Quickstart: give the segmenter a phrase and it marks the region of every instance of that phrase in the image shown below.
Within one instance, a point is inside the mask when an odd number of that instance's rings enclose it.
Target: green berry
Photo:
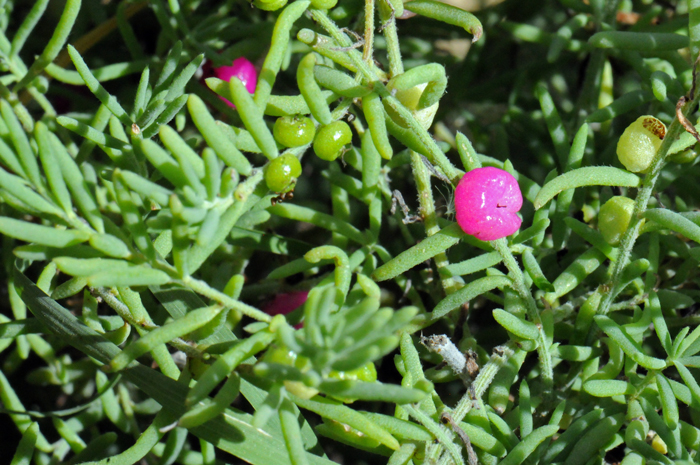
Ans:
[[[278,192],[286,192],[290,187],[293,182],[301,173],[301,165],[298,159],[294,155],[286,154],[278,157],[271,161],[266,167],[264,175],[268,187],[271,191]]]
[[[313,8],[320,9],[328,9],[332,8],[336,6],[338,2],[338,0],[311,0],[311,5]]]
[[[667,160],[670,162],[680,164],[685,164],[693,162],[698,155],[697,151],[693,148],[691,148],[668,156]]]
[[[274,139],[285,147],[299,147],[311,143],[314,138],[316,132],[315,127],[310,118],[303,116],[284,116],[277,119],[273,128]]]
[[[616,196],[607,201],[601,208],[598,217],[598,227],[606,242],[612,245],[618,245],[623,235],[628,228],[631,220],[634,206],[634,201],[628,197]]]
[[[288,0],[253,0],[253,5],[256,7],[266,11],[274,11],[279,9],[286,5]]]
[[[317,156],[323,160],[332,161],[339,157],[342,153],[345,146],[351,142],[352,138],[352,134],[349,125],[342,121],[335,121],[325,126],[321,127],[314,138],[313,147]]]
[[[636,121],[626,128],[618,142],[617,149],[617,154],[620,161],[630,172],[643,173],[647,172],[659,148],[666,133],[666,128],[664,124],[653,116],[646,115],[639,118]]]

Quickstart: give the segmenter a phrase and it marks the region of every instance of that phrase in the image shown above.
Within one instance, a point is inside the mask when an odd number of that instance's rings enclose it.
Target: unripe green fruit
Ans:
[[[626,128],[618,142],[617,149],[617,154],[620,161],[630,172],[643,173],[647,172],[653,160],[661,145],[666,133],[666,128],[664,124],[653,116],[646,115],[639,118],[636,121]]]
[[[320,9],[328,9],[333,8],[337,5],[338,1],[339,0],[311,0],[311,5],[313,8]]]
[[[315,137],[313,144],[314,151],[318,157],[324,160],[332,161],[339,157],[343,150],[344,146],[350,143],[352,139],[352,134],[349,125],[342,121],[336,121],[320,128]]]
[[[607,201],[600,210],[598,217],[598,227],[606,242],[612,245],[618,245],[623,235],[628,228],[631,220],[634,206],[634,200],[620,196],[616,196]]]
[[[693,162],[697,158],[698,152],[693,148],[692,148],[670,155],[667,159],[669,162],[681,164],[685,164]]]
[[[286,154],[276,158],[269,163],[265,169],[264,177],[267,185],[270,190],[276,192],[286,192],[290,187],[292,183],[301,173],[301,165],[298,159],[294,155]]]
[[[253,0],[253,5],[258,8],[267,11],[273,11],[277,10],[281,8],[287,4],[287,0]]]
[[[274,138],[281,144],[286,147],[299,147],[311,143],[316,133],[315,127],[310,118],[303,116],[284,116],[277,119],[274,125],[273,130]]]

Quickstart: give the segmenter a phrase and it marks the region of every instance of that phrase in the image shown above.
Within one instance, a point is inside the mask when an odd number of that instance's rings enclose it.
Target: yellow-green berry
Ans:
[[[670,162],[680,164],[685,164],[690,163],[694,161],[698,154],[694,147],[680,152],[678,152],[668,156],[667,160]]]
[[[311,0],[311,5],[313,8],[320,9],[328,9],[332,8],[336,6],[338,2],[338,0]]]
[[[344,147],[351,142],[352,138],[351,130],[348,124],[342,121],[335,121],[325,126],[321,127],[314,138],[313,147],[317,156],[323,160],[332,161],[339,157],[343,152]]]
[[[666,127],[661,121],[652,116],[647,115],[639,118],[636,121],[626,128],[619,140],[617,147],[617,154],[620,161],[630,172],[643,173],[647,172],[653,160],[661,145],[666,133]]]
[[[598,227],[606,242],[612,245],[618,245],[623,235],[628,228],[631,220],[634,206],[634,201],[628,197],[616,196],[607,201],[601,208],[598,217]]]
[[[312,142],[316,133],[315,127],[310,118],[303,116],[284,116],[277,119],[273,128],[273,134],[275,139],[281,144],[286,147],[298,147],[308,144]]]
[[[278,157],[271,161],[267,166],[265,170],[264,177],[267,185],[270,190],[276,192],[286,192],[291,187],[293,182],[298,178],[301,173],[301,165],[298,159],[294,155],[286,154]]]
[[[256,7],[266,11],[274,11],[279,9],[286,5],[288,0],[253,0],[253,5]]]

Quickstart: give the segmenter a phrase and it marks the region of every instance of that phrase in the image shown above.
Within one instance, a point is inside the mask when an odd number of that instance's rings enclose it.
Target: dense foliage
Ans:
[[[700,170],[695,153],[697,99],[694,63],[700,52],[700,0],[606,0],[517,1],[288,0],[0,0],[0,222],[3,296],[0,317],[1,463],[184,464],[458,464],[700,464],[700,316],[697,312],[700,252]],[[477,182],[454,191],[466,173],[481,168]]]

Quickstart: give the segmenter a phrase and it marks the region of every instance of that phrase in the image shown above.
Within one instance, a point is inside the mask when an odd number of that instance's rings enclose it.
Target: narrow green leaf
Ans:
[[[135,170],[137,166],[133,157],[131,145],[128,144],[110,135],[102,132],[88,125],[66,116],[59,116],[56,121],[62,126],[89,140],[100,146],[115,163],[119,166]]]
[[[347,398],[374,401],[392,402],[397,404],[418,403],[426,397],[427,393],[422,390],[377,382],[371,383],[358,381],[342,380],[326,380],[320,384],[319,389],[324,392],[339,398]]]
[[[310,208],[288,203],[278,204],[267,209],[271,214],[292,220],[308,222],[322,228],[342,235],[360,244],[365,244],[366,239],[362,232],[350,224],[334,216],[316,211]]]
[[[565,465],[584,465],[603,448],[624,424],[625,422],[624,414],[620,413],[603,419],[582,436],[580,438],[565,461]]]
[[[39,151],[39,155],[45,174],[47,178],[50,190],[57,202],[66,213],[72,213],[72,204],[70,195],[63,178],[59,161],[55,155],[52,143],[48,133],[49,131],[45,124],[41,122],[37,122],[35,126],[35,135]]]
[[[229,166],[235,169],[241,174],[246,176],[250,175],[252,168],[249,161],[242,154],[219,129],[214,119],[209,112],[204,103],[200,98],[194,95],[190,95],[188,101],[188,109],[195,124],[210,147],[216,152],[217,156]]]
[[[664,360],[646,355],[640,346],[619,326],[609,317],[602,315],[597,315],[594,318],[599,327],[612,339],[619,344],[620,348],[633,360],[645,368],[655,370],[662,370],[667,366]]]
[[[644,217],[657,223],[666,228],[684,235],[686,237],[700,244],[700,226],[676,212],[666,209],[649,209],[643,213]]]
[[[668,379],[662,373],[656,373],[656,382],[661,402],[664,421],[670,430],[675,430],[679,423],[679,411],[677,402]]]
[[[565,170],[570,149],[569,145],[568,134],[545,83],[539,83],[536,87],[535,91],[541,107],[547,127],[559,160],[561,171]]]
[[[583,385],[584,391],[593,396],[598,397],[610,397],[618,395],[632,395],[635,391],[634,386],[627,382],[622,380],[616,380],[606,379],[604,380],[592,380],[586,381]]]
[[[78,72],[83,79],[88,88],[98,99],[104,105],[110,110],[110,112],[120,120],[122,124],[130,127],[133,123],[129,116],[119,103],[115,97],[107,92],[90,70],[77,50],[70,44],[67,47],[68,52]]]
[[[157,81],[154,87],[154,94],[158,94],[168,87],[174,76],[174,73],[178,66],[182,57],[183,46],[182,42],[178,40],[169,51],[162,68]]]
[[[143,71],[139,82],[135,96],[132,115],[133,119],[139,120],[142,115],[145,108],[147,104],[147,94],[149,90],[150,68],[146,67]]]
[[[188,94],[183,94],[165,105],[164,109],[158,115],[155,119],[142,133],[142,138],[151,138],[157,133],[160,128],[165,126],[174,118],[178,115],[187,102],[188,98]]]
[[[298,420],[298,413],[295,411],[294,406],[289,399],[284,399],[279,410],[279,416],[287,451],[289,455],[292,465],[307,465],[309,460],[307,460]]]
[[[144,354],[151,351],[157,346],[195,331],[213,319],[216,315],[222,311],[222,307],[218,305],[214,305],[191,311],[181,318],[175,320],[165,325],[153,330],[138,340],[130,344],[118,355],[110,362],[109,367],[112,371],[119,371],[123,369],[132,361]],[[115,276],[121,274],[121,271],[114,271]],[[149,278],[144,277],[144,281]]]
[[[9,55],[11,60],[18,56],[28,38],[41,18],[45,11],[49,0],[37,0],[17,30],[12,39],[11,47]]]
[[[300,407],[311,411],[323,417],[344,423],[355,429],[376,440],[393,450],[398,450],[400,446],[398,441],[386,430],[358,412],[350,408],[343,405],[338,405],[328,400],[321,397],[317,397],[313,400],[306,400],[290,394],[291,399]]]
[[[146,198],[150,198],[162,206],[168,206],[169,198],[173,193],[172,191],[158,184],[152,182],[130,171],[123,170],[121,172],[121,176],[125,184],[132,190]]]
[[[79,210],[83,216],[95,230],[101,233],[104,232],[104,222],[98,206],[94,197],[80,169],[56,134],[50,133],[49,135],[51,139],[56,157],[66,184]]]
[[[569,171],[557,177],[545,184],[539,192],[534,202],[535,209],[540,209],[548,202],[558,194],[564,190],[587,186],[607,186],[638,187],[641,181],[637,175],[621,169],[607,166],[593,166],[580,168]]]
[[[529,249],[526,249],[522,255],[523,264],[526,272],[530,275],[535,285],[540,289],[546,292],[555,292],[555,287],[551,284],[542,271],[537,260]]]
[[[154,141],[146,139],[134,139],[136,149],[141,152],[156,169],[170,182],[177,187],[182,188],[188,185],[188,179],[181,166],[162,148]]]
[[[161,285],[169,282],[172,280],[168,274],[162,271],[153,269],[146,266],[135,266],[126,269],[115,271],[103,271],[87,277],[89,285],[93,287],[121,287],[138,286]]]
[[[4,169],[0,168],[0,187],[27,206],[38,211],[43,213],[55,215],[59,217],[64,216],[62,211],[26,185],[25,181],[18,177],[7,173]]]
[[[618,250],[607,243],[600,232],[571,217],[567,217],[563,219],[565,223],[570,229],[592,245],[597,249],[604,253],[606,257],[612,261],[616,261]]]
[[[533,453],[538,446],[548,438],[552,436],[558,431],[559,427],[558,425],[547,425],[536,429],[513,448],[505,458],[498,465],[519,465]]]
[[[493,267],[502,261],[501,255],[497,252],[489,252],[464,261],[447,265],[446,270],[453,276],[462,276],[484,270],[487,268]]]
[[[592,123],[598,122],[598,123],[607,121],[631,111],[644,104],[650,102],[654,99],[654,93],[643,90],[635,90],[627,93],[618,98],[608,105],[593,112],[586,118],[586,121]]]
[[[25,87],[47,67],[58,55],[63,48],[75,22],[81,7],[81,0],[67,0],[60,18],[52,36],[39,57],[36,59],[26,74],[12,89],[15,94]]]
[[[25,430],[19,443],[10,465],[30,465],[32,457],[34,453],[36,443],[39,431],[39,427],[37,423],[31,423],[31,425]]]
[[[419,15],[445,22],[445,23],[462,27],[469,33],[473,35],[472,42],[476,42],[481,36],[483,32],[483,27],[477,18],[472,14],[460,8],[439,2],[430,0],[412,0],[416,2],[410,5],[405,5],[405,8]]]
[[[135,61],[111,64],[100,68],[90,70],[97,81],[102,82],[118,79],[125,76],[143,71],[149,62],[146,60]],[[85,82],[79,72],[66,69],[52,63],[45,70],[48,75],[61,82],[72,85],[79,86],[85,85]]]
[[[484,293],[500,287],[508,287],[513,285],[512,281],[508,278],[504,276],[486,276],[468,284],[461,289],[449,295],[440,301],[435,307],[431,315],[432,319],[436,319],[443,316],[474,298]]]
[[[456,223],[441,230],[437,233],[425,239],[418,244],[403,252],[374,271],[372,276],[375,281],[382,281],[394,278],[404,272],[446,250],[457,243],[465,234]]]
[[[605,260],[605,255],[597,249],[589,249],[574,260],[552,283],[556,292],[546,294],[545,298],[548,302],[553,303],[555,299],[564,295],[576,288],[587,276],[595,271]]]
[[[202,54],[197,56],[186,65],[174,79],[168,88],[168,93],[166,94],[165,101],[170,102],[179,97],[180,97],[186,86],[199,68],[204,59],[204,55]]]
[[[697,381],[692,373],[683,365],[677,361],[673,362],[677,369],[686,386],[690,391],[692,399],[695,403],[700,403],[700,387]]]
[[[91,258],[85,259],[69,257],[58,257],[53,260],[59,269],[63,272],[71,276],[86,277],[106,270],[115,271],[126,269],[132,266],[129,262],[122,260],[99,258]]]
[[[265,108],[269,99],[276,77],[280,70],[289,44],[291,30],[297,20],[302,16],[309,6],[311,2],[305,0],[301,1],[296,1],[286,6],[282,11],[275,24],[272,43],[261,69],[255,95],[255,102],[260,109]]]
[[[90,233],[84,231],[59,229],[5,217],[0,217],[0,233],[27,242],[52,247],[63,248],[82,243],[89,239]]]
[[[4,98],[0,102],[0,112],[7,126],[11,140],[23,171],[27,176],[29,182],[41,191],[44,186],[34,152],[32,149],[25,131],[14,112],[11,105]]]
[[[658,51],[674,51],[683,48],[688,47],[689,41],[687,36],[679,34],[671,33],[636,32],[626,31],[603,31],[595,34],[589,38],[588,42],[592,45],[599,48],[613,48],[621,50]]]
[[[159,130],[159,136],[165,147],[167,147],[170,152],[181,157],[187,161],[189,165],[193,168],[196,175],[199,179],[203,178],[205,173],[204,164],[202,159],[183,139],[174,129],[169,126],[162,126]]]
[[[661,311],[661,308],[658,296],[656,292],[652,291],[649,295],[649,308],[654,326],[655,331],[664,349],[669,357],[672,353],[672,340],[663,315]]]
[[[134,203],[131,194],[127,188],[119,170],[113,171],[113,184],[117,199],[117,204],[119,205],[122,216],[127,227],[131,233],[133,240],[138,249],[142,251],[148,259],[155,260],[155,250],[153,246],[153,241],[149,235],[141,214],[138,207]]]
[[[244,85],[238,78],[234,77],[230,82],[231,95],[234,103],[246,128],[250,133],[263,154],[270,160],[276,158],[279,154],[275,140],[271,132],[264,121],[262,111],[258,107]]]
[[[495,309],[493,312],[494,319],[508,331],[521,338],[532,340],[536,340],[539,335],[539,331],[537,327],[534,323],[524,320],[512,314],[501,309]]]

